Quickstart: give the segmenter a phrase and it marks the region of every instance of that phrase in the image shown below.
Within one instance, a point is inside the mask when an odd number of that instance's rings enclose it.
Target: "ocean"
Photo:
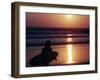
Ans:
[[[50,66],[54,66],[58,65],[56,66],[67,65],[76,65],[89,64],[89,29],[50,29],[42,28],[44,29],[31,28],[27,28],[26,31],[26,67],[35,67],[29,64],[30,60],[31,59],[38,55],[40,55],[42,50],[45,46],[45,42],[49,40],[51,42],[51,46],[52,50],[57,52],[58,54],[57,58],[56,59],[58,60],[52,60],[49,64]]]

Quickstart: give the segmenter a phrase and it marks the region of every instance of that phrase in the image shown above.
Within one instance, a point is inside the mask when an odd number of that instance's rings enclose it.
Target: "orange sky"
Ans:
[[[27,11],[26,16],[26,26],[29,27],[39,27],[54,28],[89,28],[89,16],[87,15],[74,15],[64,14],[60,14],[46,13],[28,13]]]

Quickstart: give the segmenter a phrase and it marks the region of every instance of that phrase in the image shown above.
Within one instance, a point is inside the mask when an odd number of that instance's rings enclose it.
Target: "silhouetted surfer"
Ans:
[[[45,46],[42,50],[41,54],[34,57],[30,60],[30,64],[33,66],[48,66],[51,61],[56,60],[58,60],[56,58],[58,55],[58,53],[54,51],[52,51],[51,44],[52,43],[48,40],[47,42],[46,40]]]

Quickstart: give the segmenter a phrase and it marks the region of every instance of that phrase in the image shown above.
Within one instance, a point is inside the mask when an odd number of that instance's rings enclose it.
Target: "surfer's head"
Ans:
[[[45,44],[46,47],[50,47],[51,45],[51,41],[49,40],[48,39],[45,43]]]

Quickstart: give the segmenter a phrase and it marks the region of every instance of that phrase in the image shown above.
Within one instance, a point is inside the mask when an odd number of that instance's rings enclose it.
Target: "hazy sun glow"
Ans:
[[[73,17],[73,15],[66,15],[66,16],[68,19],[72,19]]]
[[[33,27],[44,28],[67,28],[65,29],[70,28],[77,28],[75,29],[80,28],[89,28],[89,16],[87,15],[82,15],[68,14],[58,14],[44,13],[33,13],[27,12],[26,15],[26,25],[27,27],[31,27],[35,28]]]
[[[70,28],[73,24],[74,23],[78,23],[74,21],[76,21],[75,16],[76,15],[65,15],[65,19],[66,23],[65,22],[66,26],[70,26]]]

